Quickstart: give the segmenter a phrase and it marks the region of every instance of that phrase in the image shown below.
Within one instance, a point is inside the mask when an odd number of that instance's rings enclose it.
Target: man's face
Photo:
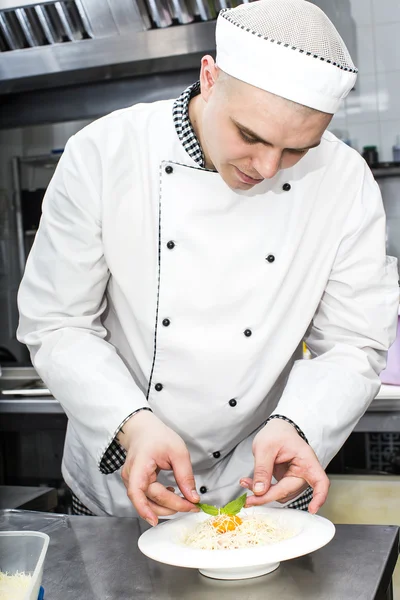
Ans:
[[[264,179],[270,179],[281,169],[289,168],[299,162],[309,149],[319,144],[322,135],[331,120],[332,115],[311,110],[289,102],[284,99],[222,74],[213,85],[206,97],[202,118],[202,144],[206,154],[207,161],[213,165],[230,188],[248,190]]]

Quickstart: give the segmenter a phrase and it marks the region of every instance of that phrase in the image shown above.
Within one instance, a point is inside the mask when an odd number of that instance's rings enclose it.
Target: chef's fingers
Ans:
[[[174,514],[178,511],[174,511],[170,509],[163,507],[149,500],[149,505],[150,507],[158,517],[169,516]]]
[[[146,495],[148,488],[153,482],[154,474],[157,466],[154,460],[149,461],[144,458],[142,460],[139,458],[130,464],[129,477],[127,488],[127,495],[140,516],[153,526],[156,525],[158,521],[157,516],[151,508],[149,501]]]
[[[165,486],[158,482],[156,482],[149,486],[147,493],[147,498],[155,505],[174,512],[189,512],[194,511],[198,512],[200,509],[184,498],[168,490]],[[164,514],[169,514],[167,513],[162,513],[155,511],[157,515]]]
[[[295,498],[308,487],[308,484],[301,478],[290,476],[281,479],[278,483],[271,485],[271,486],[267,493],[262,496],[248,496],[246,504],[247,507],[265,504],[275,501],[286,503]]]
[[[303,478],[291,476],[284,477],[276,484],[272,485],[268,492],[262,496],[247,496],[246,507],[259,505],[277,501],[284,503],[294,499],[305,490],[308,485],[313,488],[313,497],[308,509],[311,514],[315,514],[319,510],[326,500],[328,494],[330,483],[328,477],[318,462],[304,471]]]
[[[255,460],[255,464],[253,480],[253,494],[261,496],[267,492],[271,485],[271,481],[277,452],[277,448],[272,448],[260,443],[255,443],[253,447],[253,452]]]
[[[244,488],[252,490],[253,484],[253,479],[251,478],[241,478],[240,481],[240,485]]]
[[[179,451],[170,456],[171,464],[176,482],[184,497],[189,501],[193,503],[197,503],[201,500],[196,490],[196,486],[190,457],[188,450],[185,448]]]
[[[125,486],[127,489],[129,488],[130,474],[132,467],[130,463],[129,466],[126,460],[121,472],[121,477]],[[151,473],[148,480],[148,485],[151,485],[153,483],[157,480],[157,474],[158,470]]]
[[[308,479],[308,481],[313,489],[313,498],[309,505],[308,511],[312,514],[316,514],[325,502],[327,498],[330,485],[330,482],[324,470],[320,466],[320,470],[316,471]]]
[[[152,509],[158,517],[163,517],[172,515],[177,513],[177,511],[172,510],[159,505],[149,500],[149,504]],[[189,512],[197,512],[200,510],[196,507],[192,507],[194,508]]]
[[[287,496],[277,499],[278,502],[285,503],[293,499],[297,496],[309,486],[302,478],[301,480],[299,480],[303,482],[300,486],[297,486],[295,491],[292,493],[289,492]],[[247,490],[253,491],[253,480],[250,478],[242,478],[240,481],[240,485],[244,488],[249,489]],[[263,496],[257,496],[257,504],[263,504],[265,495]],[[271,485],[271,491],[274,484]],[[261,499],[261,502],[258,502],[258,499]]]
[[[313,489],[313,498],[308,509],[310,513],[315,514],[326,501],[330,485],[330,482],[325,472],[313,451],[308,446],[308,452],[304,454],[303,460],[299,461],[298,475],[304,479]]]
[[[282,503],[289,502],[289,500],[293,500],[297,496],[303,492],[308,488],[308,483],[304,479],[300,479],[296,476],[296,480],[304,482],[302,484],[297,486],[294,492],[289,492],[287,496],[277,499],[277,501]],[[248,478],[240,479],[240,485],[248,490],[253,491],[253,480]],[[272,490],[272,488],[273,484],[270,486]]]

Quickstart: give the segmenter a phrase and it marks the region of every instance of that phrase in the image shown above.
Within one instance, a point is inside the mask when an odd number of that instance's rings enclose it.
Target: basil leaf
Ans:
[[[246,503],[247,493],[244,494],[238,498],[230,502],[223,507],[220,512],[223,514],[225,514],[233,516],[239,513]]]
[[[214,516],[216,516],[220,514],[220,510],[216,507],[211,505],[199,503],[197,505],[201,510],[207,514]]]

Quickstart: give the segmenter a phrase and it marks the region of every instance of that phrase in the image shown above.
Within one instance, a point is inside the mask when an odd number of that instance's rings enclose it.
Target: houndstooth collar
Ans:
[[[200,167],[205,168],[205,160],[204,155],[189,118],[189,103],[192,98],[200,93],[200,82],[197,81],[182,92],[182,93],[175,101],[173,105],[173,119],[175,128],[178,136],[185,150],[189,155]]]

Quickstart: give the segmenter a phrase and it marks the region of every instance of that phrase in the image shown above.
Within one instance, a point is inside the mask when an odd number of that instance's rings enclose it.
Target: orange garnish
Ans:
[[[216,532],[222,534],[230,531],[234,531],[238,526],[242,524],[242,520],[239,516],[225,515],[219,515],[213,519],[211,523],[213,527],[218,531]]]

